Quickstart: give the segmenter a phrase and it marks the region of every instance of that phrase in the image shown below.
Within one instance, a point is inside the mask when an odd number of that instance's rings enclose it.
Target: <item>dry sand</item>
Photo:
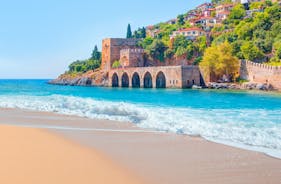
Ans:
[[[141,183],[124,169],[113,163],[102,155],[91,149],[84,148],[76,144],[49,133],[45,131],[31,128],[11,127],[12,126],[0,125],[0,144],[1,148],[0,157],[0,183],[3,184],[96,184],[118,184],[139,184]]]
[[[101,153],[105,158],[109,158],[126,170],[130,170],[137,177],[146,183],[165,184],[252,184],[281,184],[281,160],[270,157],[258,152],[248,151],[223,145],[210,142],[198,137],[193,137],[162,133],[148,133],[118,132],[95,130],[59,130],[51,129],[48,131],[58,136],[62,135],[69,140],[76,142],[85,147],[94,149]],[[33,112],[11,109],[0,109],[0,123],[17,125],[46,126],[57,126],[83,128],[123,130],[141,130],[132,124],[110,121],[92,120],[78,117],[58,115],[51,113]],[[30,151],[45,149],[47,153],[51,144],[45,144],[40,148],[33,149]],[[72,166],[82,164],[79,160],[72,162]],[[63,155],[57,162],[63,161],[66,154],[62,154]],[[85,177],[91,176],[92,172],[87,173],[83,173]],[[17,176],[17,173],[11,170],[10,175]],[[69,141],[62,141],[64,145],[69,145]],[[22,152],[15,150],[15,156]],[[8,135],[13,136],[13,128]],[[5,139],[1,145],[8,142]],[[20,158],[25,160],[25,154]],[[58,171],[64,170],[62,166]],[[117,169],[122,174],[122,169]],[[33,139],[37,141],[37,135]],[[34,146],[33,140],[30,145]],[[84,182],[77,183],[87,183],[85,178]],[[42,166],[49,162],[40,164]],[[84,161],[90,159],[86,157]],[[52,175],[51,179],[56,176]],[[111,177],[111,173],[107,176]],[[67,175],[72,177],[72,174]],[[81,147],[80,149],[86,149]]]

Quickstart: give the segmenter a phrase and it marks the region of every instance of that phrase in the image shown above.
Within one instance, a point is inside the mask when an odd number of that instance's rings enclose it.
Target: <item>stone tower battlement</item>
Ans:
[[[244,61],[247,66],[250,67],[255,67],[256,69],[260,69],[264,71],[270,72],[274,72],[281,73],[281,66],[272,66],[264,64],[259,63],[255,63],[250,61],[245,60],[247,61]]]
[[[107,38],[102,41],[102,63],[101,68],[106,71],[109,71],[111,68],[114,61],[119,60],[120,60],[120,51],[124,49],[137,49],[137,44],[139,40],[140,39],[136,39],[130,38],[132,39],[114,38]]]
[[[144,65],[144,58],[143,60],[144,49],[136,48],[134,49],[122,49],[120,52],[120,63],[123,68],[126,67],[143,67]]]
[[[137,48],[135,49],[122,49],[120,52],[121,56],[123,54],[143,54],[144,53],[144,49],[141,49]]]

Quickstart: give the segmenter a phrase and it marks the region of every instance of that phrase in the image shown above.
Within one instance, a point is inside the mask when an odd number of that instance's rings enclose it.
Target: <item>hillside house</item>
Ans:
[[[213,8],[213,4],[211,3],[205,3],[203,4],[202,4],[196,7],[196,10],[200,12],[203,12],[209,9],[212,9]]]
[[[146,35],[150,37],[154,38],[158,35],[159,31],[159,29],[156,29],[154,26],[150,25],[151,26],[147,26],[146,29]]]
[[[198,37],[201,36],[206,35],[206,32],[203,30],[197,27],[193,27],[191,28],[187,28],[179,30],[173,32],[171,36],[170,34],[170,39],[173,39],[177,36],[182,35],[186,37],[186,39],[190,40],[194,40]]]
[[[172,25],[176,24],[177,23],[177,19],[172,19],[168,21],[165,23]]]
[[[221,5],[217,5],[219,6],[215,7],[216,13],[216,18],[220,20],[225,20],[228,16],[230,13],[230,12],[233,8],[234,4],[223,4]]]
[[[202,17],[194,21],[193,24],[197,25],[200,24],[202,26],[203,30],[208,32],[209,31],[217,24],[217,19],[213,17],[209,17],[211,16],[207,17]]]

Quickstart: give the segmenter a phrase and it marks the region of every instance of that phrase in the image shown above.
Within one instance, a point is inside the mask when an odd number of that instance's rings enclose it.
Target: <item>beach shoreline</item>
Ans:
[[[56,183],[64,183],[71,184],[82,183],[86,184],[95,183],[103,183],[108,184],[115,183],[124,184],[129,184],[133,183],[138,184],[145,183],[130,172],[106,157],[94,149],[81,146],[73,141],[70,141],[58,135],[42,129],[30,128],[7,125],[0,125],[0,146],[1,144],[0,160],[1,164],[0,169],[0,183],[11,184],[34,184],[39,183],[43,184]]]
[[[56,134],[88,148],[93,148],[120,165],[136,174],[139,177],[146,181],[145,183],[181,183],[185,181],[196,183],[254,183],[279,183],[281,176],[281,160],[273,158],[257,152],[245,150],[211,142],[199,137],[193,137],[168,133],[160,133],[145,131],[130,123],[101,120],[96,120],[72,116],[61,115],[48,112],[36,112],[17,109],[0,109],[0,120],[1,124],[17,126],[30,125],[30,127],[36,125],[42,128],[49,126],[58,127],[47,131]],[[59,127],[72,127],[75,129],[59,129]],[[122,131],[104,131],[106,130],[124,130]]]

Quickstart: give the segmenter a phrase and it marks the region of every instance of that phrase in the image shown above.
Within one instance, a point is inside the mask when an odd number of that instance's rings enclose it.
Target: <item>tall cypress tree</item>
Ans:
[[[128,24],[127,31],[127,38],[132,38],[132,33],[130,24]]]
[[[96,60],[100,60],[101,58],[101,52],[98,51],[98,49],[97,45],[95,45],[94,50],[93,50],[91,59]]]
[[[143,27],[141,30],[141,38],[146,38],[146,29]]]

